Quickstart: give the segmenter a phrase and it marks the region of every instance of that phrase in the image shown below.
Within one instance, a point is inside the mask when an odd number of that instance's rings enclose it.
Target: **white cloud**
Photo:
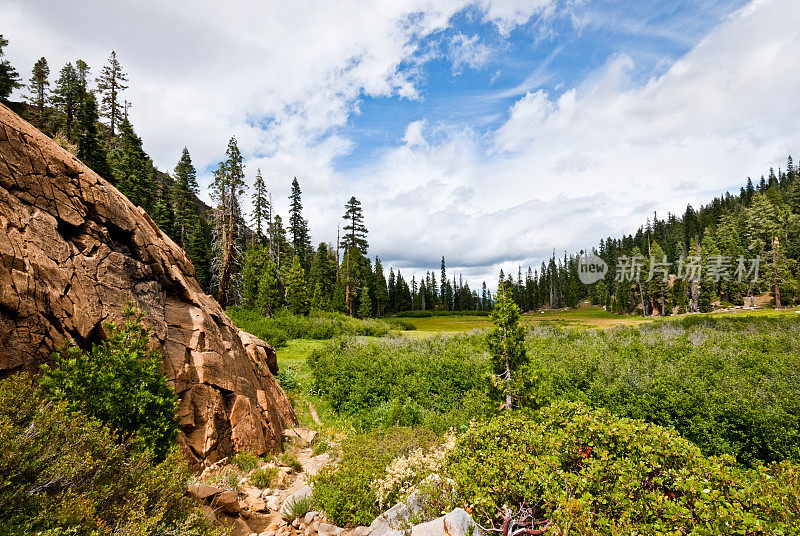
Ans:
[[[457,75],[461,73],[465,68],[474,69],[481,69],[489,62],[493,54],[492,48],[481,41],[479,35],[467,36],[459,32],[451,37],[448,46],[448,53],[451,60],[453,73]]]

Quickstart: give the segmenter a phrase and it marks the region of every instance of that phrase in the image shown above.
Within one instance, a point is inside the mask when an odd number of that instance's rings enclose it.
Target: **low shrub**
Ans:
[[[311,510],[314,505],[314,499],[312,495],[306,495],[292,500],[289,506],[289,516],[292,521],[306,515]]]
[[[259,465],[259,458],[253,454],[248,452],[240,452],[233,455],[230,459],[230,463],[246,473],[256,469]]]
[[[263,467],[258,469],[257,469],[250,475],[249,480],[252,485],[260,489],[264,489],[272,487],[272,483],[280,470],[276,467]]]
[[[165,458],[178,431],[175,415],[177,398],[161,371],[162,355],[149,347],[149,331],[141,324],[142,314],[129,305],[122,311],[126,321],[121,328],[110,322],[104,324],[108,334],[107,340],[94,345],[89,353],[70,343],[55,354],[53,366],[43,365],[40,384],[45,395],[52,400],[64,401],[72,408],[83,412],[107,424],[125,436],[131,435],[153,450],[160,461]]]
[[[683,436],[695,443],[707,455],[732,455],[743,465],[784,460],[800,461],[800,318],[757,318],[733,315],[726,317],[696,315],[677,320],[667,320],[637,327],[616,328],[608,330],[578,330],[539,326],[529,331],[527,350],[531,365],[519,375],[520,381],[526,382],[527,404],[535,408],[563,399],[584,402],[592,406],[606,408],[619,416],[643,419],[667,427],[673,427]]]
[[[312,456],[318,456],[324,453],[329,451],[331,447],[327,439],[323,437],[323,438],[318,439],[312,448]]]
[[[534,521],[550,526],[549,534],[684,534],[705,535],[736,534],[793,534],[800,519],[797,495],[798,467],[787,462],[758,472],[733,466],[730,458],[705,458],[697,447],[674,432],[643,421],[615,417],[606,410],[592,410],[579,403],[560,402],[542,410],[537,418],[522,414],[504,414],[473,428],[458,440],[448,459],[448,475],[455,480],[466,503],[480,524],[499,526],[505,507],[517,515],[522,507]]]
[[[298,378],[297,372],[291,365],[281,366],[276,377],[276,379],[283,389],[287,391],[299,391],[301,387]]]
[[[482,349],[475,344],[476,339],[465,336],[435,336],[422,339],[400,337],[374,341],[362,341],[355,339],[338,339],[315,351],[307,359],[312,372],[315,391],[328,400],[336,411],[354,417],[355,424],[362,429],[384,426],[403,425],[408,426],[420,424],[441,431],[451,427],[466,427],[470,419],[483,415],[489,404],[485,389],[488,366]]]
[[[400,498],[406,496],[421,482],[426,478],[434,474],[441,474],[445,468],[445,464],[448,453],[455,447],[456,433],[450,432],[445,435],[444,443],[426,449],[418,448],[408,454],[401,455],[393,460],[387,467],[383,476],[373,481],[371,485],[375,493],[380,506],[383,509],[390,506]]]
[[[127,534],[141,536],[176,534],[195,536],[218,534],[218,530],[209,525],[185,493],[190,475],[183,456],[175,449],[169,451],[164,461],[157,463],[152,451],[138,442],[119,440],[118,434],[99,421],[74,410],[64,401],[47,401],[27,376],[17,375],[0,382],[0,521],[3,535],[20,536],[34,534]]]
[[[385,477],[386,468],[394,458],[420,448],[427,449],[436,442],[436,436],[430,429],[393,427],[348,437],[342,444],[342,457],[339,464],[335,467],[323,469],[312,478],[315,503],[334,524],[341,526],[369,525],[380,512],[380,506],[372,483],[377,479]],[[396,494],[385,498],[387,502],[399,498]]]
[[[282,453],[277,456],[277,461],[284,466],[288,467],[292,469],[296,472],[302,472],[303,470],[302,464],[298,461],[296,457],[288,453]]]
[[[242,482],[243,476],[241,472],[237,467],[228,465],[222,468],[215,474],[208,478],[208,482],[213,485],[223,488],[234,490],[238,489]]]

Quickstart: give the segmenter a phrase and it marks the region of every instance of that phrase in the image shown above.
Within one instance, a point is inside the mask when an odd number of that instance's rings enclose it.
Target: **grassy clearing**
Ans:
[[[771,309],[722,311],[714,313],[683,315],[676,317],[657,318],[628,315],[620,315],[608,312],[599,307],[586,305],[577,309],[551,310],[532,312],[521,315],[520,322],[531,326],[545,324],[576,327],[603,328],[618,326],[629,326],[656,321],[675,321],[683,318],[709,315],[718,316],[741,316],[751,318],[778,317],[794,315],[798,317],[799,308],[785,309],[778,311]],[[492,323],[491,316],[464,315],[436,316],[420,318],[403,318],[415,326],[415,331],[406,331],[404,335],[415,337],[425,337],[439,333],[457,333],[491,328]]]

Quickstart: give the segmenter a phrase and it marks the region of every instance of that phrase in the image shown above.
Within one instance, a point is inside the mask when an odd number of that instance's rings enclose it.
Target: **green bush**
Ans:
[[[243,478],[241,471],[234,466],[225,466],[218,472],[208,478],[208,483],[218,487],[233,490],[238,489],[242,482]]]
[[[108,334],[108,339],[92,347],[91,351],[85,353],[72,342],[55,354],[53,367],[43,365],[40,385],[48,399],[66,401],[71,408],[81,411],[109,425],[124,435],[132,435],[154,451],[158,460],[164,460],[178,431],[175,415],[177,398],[160,371],[162,360],[160,352],[149,348],[148,331],[141,323],[142,315],[129,305],[122,311],[126,321],[121,328],[110,322],[104,324]]]
[[[475,339],[465,336],[436,336],[419,339],[400,337],[376,341],[361,341],[354,339],[338,339],[313,352],[308,359],[316,391],[328,400],[336,411],[353,416],[356,424],[363,429],[382,426],[423,424],[442,431],[450,427],[466,426],[472,418],[484,414],[489,399],[485,393],[486,377],[489,369],[482,348],[476,348]]]
[[[251,474],[249,478],[250,483],[257,488],[264,489],[271,487],[272,482],[280,470],[276,467],[264,467],[258,469]]]
[[[800,318],[711,317],[695,315],[679,320],[666,320],[640,326],[598,330],[540,326],[530,329],[525,339],[529,363],[514,376],[514,392],[522,394],[522,404],[535,409],[560,400],[581,401],[595,407],[605,407],[618,416],[643,419],[675,430],[698,445],[706,456],[728,454],[744,465],[788,459],[800,463],[800,335]],[[492,412],[486,390],[489,367],[483,336],[458,335],[415,339],[399,337],[374,341],[334,340],[308,357],[316,389],[338,412],[351,416],[359,429],[398,424],[420,424],[441,432],[450,427],[465,428],[471,419]]]
[[[282,453],[277,456],[277,461],[284,466],[288,467],[292,469],[296,472],[302,472],[303,470],[302,464],[298,461],[296,457],[288,453]]]
[[[250,452],[240,452],[233,455],[230,460],[231,464],[237,467],[242,471],[246,473],[256,469],[259,465],[259,458]]]
[[[276,379],[283,389],[287,391],[300,391],[300,384],[296,370],[290,365],[280,367],[278,374],[276,375]]]
[[[26,376],[18,375],[0,382],[0,521],[3,534],[9,536],[36,534],[126,534],[140,536],[179,534],[188,536],[218,534],[217,530],[209,526],[185,494],[189,473],[182,455],[174,448],[162,463],[156,463],[151,450],[129,441],[119,442],[116,433],[102,423],[70,408],[65,401],[47,401]]]
[[[384,475],[387,465],[396,457],[421,447],[426,448],[432,445],[436,439],[435,433],[427,429],[394,427],[348,437],[342,444],[342,459],[336,467],[323,469],[312,479],[315,503],[334,524],[341,526],[369,525],[380,512],[378,501],[371,484],[374,480]]]
[[[323,437],[317,440],[314,444],[312,450],[312,456],[318,456],[330,450],[330,445],[327,439]]]
[[[519,377],[524,381],[529,405],[539,407],[561,399],[582,401],[592,406],[606,408],[620,416],[643,419],[667,427],[672,427],[699,446],[705,454],[730,454],[744,465],[788,459],[800,462],[800,380],[796,372],[800,369],[800,318],[763,318],[693,316],[677,321],[663,321],[647,325],[606,330],[578,330],[540,327],[532,330],[528,337],[529,368]]]
[[[460,439],[448,458],[448,475],[455,480],[468,507],[479,522],[497,526],[502,520],[503,507],[510,507],[515,514],[524,506],[535,522],[550,523],[549,534],[683,534],[706,535],[735,534],[795,534],[800,518],[797,495],[798,467],[787,462],[762,471],[747,470],[731,465],[732,459],[705,458],[697,447],[674,432],[643,421],[617,418],[605,410],[592,410],[579,403],[560,402],[542,410],[538,418],[519,414],[505,414],[472,429]]]
[[[314,505],[314,499],[312,495],[309,495],[293,499],[289,506],[289,516],[292,521],[304,516],[311,510]]]

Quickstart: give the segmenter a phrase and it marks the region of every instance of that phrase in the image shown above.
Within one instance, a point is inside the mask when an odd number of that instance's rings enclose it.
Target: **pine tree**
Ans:
[[[129,121],[123,120],[119,127],[119,133],[116,146],[109,155],[109,159],[117,188],[135,204],[141,206],[149,213],[154,206],[156,187],[154,176],[155,170],[149,158],[143,149],[141,139],[135,132]]]
[[[174,214],[168,201],[166,193],[163,187],[158,189],[156,199],[153,203],[151,211],[151,217],[161,231],[171,237],[174,237]]]
[[[3,49],[8,45],[8,40],[4,38],[2,34],[0,34],[0,101],[6,102],[8,97],[10,96],[14,89],[20,87],[19,79],[19,75],[16,70],[11,64],[10,61],[3,59],[4,53]]]
[[[345,252],[345,259],[343,263],[345,278],[345,300],[348,313],[352,316],[354,312],[353,302],[354,296],[353,271],[356,267],[351,265],[350,261],[354,254],[353,250],[357,250],[360,254],[365,255],[367,251],[368,245],[366,239],[367,230],[363,223],[363,217],[361,208],[361,204],[353,195],[345,206],[346,210],[343,219],[347,222],[343,229],[346,233],[340,245]]]
[[[318,246],[317,250],[313,257],[311,265],[311,270],[309,274],[309,281],[310,285],[313,289],[312,296],[312,303],[313,307],[323,310],[331,310],[336,282],[336,263],[333,251],[322,241]]]
[[[64,115],[64,122],[63,127],[65,136],[68,141],[72,141],[75,136],[75,116],[82,99],[82,94],[78,74],[71,62],[66,64],[61,70],[59,79],[57,80],[52,99],[57,108]]]
[[[277,270],[276,266],[271,259],[267,258],[264,264],[263,270],[261,273],[258,285],[258,292],[257,307],[261,313],[272,317],[274,313],[282,303],[282,292]]]
[[[291,237],[293,250],[298,257],[304,269],[308,269],[311,251],[311,245],[307,222],[302,215],[301,191],[296,177],[292,180],[290,202],[289,233]]]
[[[441,268],[440,266],[441,274],[440,286],[441,296],[441,304],[443,310],[449,310],[450,308],[449,304],[448,287],[448,282],[446,272],[445,258],[446,257],[442,256],[441,261]]]
[[[265,268],[268,257],[266,248],[260,242],[256,242],[243,253],[241,292],[243,307],[251,309],[257,307],[260,291],[259,287],[261,276]]]
[[[211,254],[212,246],[212,231],[210,225],[206,222],[204,218],[197,218],[196,224],[190,232],[188,242],[185,248],[187,255],[192,262],[195,269],[195,276],[205,292],[210,294],[212,278],[211,274],[212,270]]]
[[[266,186],[260,169],[257,169],[254,185],[253,204],[253,222],[255,226],[256,237],[263,242],[264,238],[264,231],[266,231],[269,224],[269,218],[271,207],[267,195]]]
[[[29,92],[28,103],[36,109],[36,116],[35,125],[41,130],[46,130],[47,114],[46,104],[49,102],[49,88],[50,84],[49,79],[50,70],[46,58],[42,57],[33,65],[31,77],[28,86]]]
[[[242,230],[240,198],[245,188],[243,159],[238,147],[235,137],[229,140],[225,161],[219,163],[218,167],[214,174],[214,180],[212,184],[212,195],[217,204],[215,215],[215,252],[214,261],[217,286],[217,298],[219,303],[223,308],[227,306],[229,301],[232,282],[241,252],[241,246],[240,242]]]
[[[76,120],[79,132],[77,156],[81,161],[102,177],[113,182],[113,173],[109,161],[107,147],[98,130],[98,111],[95,96],[91,91],[85,91],[77,111]]]
[[[358,315],[359,318],[368,318],[372,316],[372,305],[371,300],[369,295],[369,291],[368,286],[364,285],[361,290],[359,302]]]
[[[398,312],[397,305],[396,280],[395,274],[392,267],[390,267],[387,286],[387,307],[389,311],[396,313]]]
[[[310,303],[305,278],[305,274],[298,255],[295,255],[292,261],[291,267],[288,273],[286,285],[286,300],[289,311],[294,314],[300,314],[307,315],[310,311]]]
[[[196,170],[192,163],[191,157],[188,149],[184,147],[181,157],[174,170],[174,181],[171,196],[172,205],[175,216],[175,233],[177,240],[181,247],[185,247],[198,216],[195,198],[199,190],[196,177]]]
[[[411,293],[408,285],[402,276],[401,272],[398,269],[396,281],[396,306],[398,312],[409,310],[411,307]]]
[[[75,63],[75,68],[77,76],[78,83],[80,87],[82,92],[89,92],[88,81],[90,69],[89,65],[85,61],[78,59]]]
[[[375,297],[377,316],[380,317],[385,313],[388,299],[387,285],[383,270],[382,264],[380,258],[376,257],[375,262]]]
[[[123,114],[122,104],[120,101],[120,93],[129,87],[124,84],[128,81],[127,74],[123,72],[122,68],[116,57],[115,51],[112,51],[110,56],[108,65],[102,68],[101,76],[96,79],[97,83],[97,87],[102,96],[101,101],[101,108],[102,116],[108,118],[111,135],[114,136],[116,127],[121,121]]]
[[[493,384],[504,401],[505,410],[510,410],[513,406],[515,396],[514,381],[514,373],[527,362],[524,339],[525,335],[525,328],[519,325],[520,311],[513,299],[511,285],[503,282],[498,288],[496,304],[492,317],[495,326],[488,335],[487,341],[495,375]]]
[[[358,247],[362,254],[366,255],[368,247],[366,236],[368,232],[363,222],[363,216],[360,202],[353,196],[352,196],[345,206],[345,213],[343,218],[347,223],[343,228],[345,235],[340,247],[346,251],[351,247]]]
[[[657,271],[660,269],[665,269],[663,264],[667,258],[659,244],[657,242],[653,242],[650,249],[650,253],[648,261],[648,280],[646,286],[647,293],[650,298],[654,316],[657,313],[665,315],[665,303],[667,299],[668,291],[668,274],[665,276],[663,271]]]

